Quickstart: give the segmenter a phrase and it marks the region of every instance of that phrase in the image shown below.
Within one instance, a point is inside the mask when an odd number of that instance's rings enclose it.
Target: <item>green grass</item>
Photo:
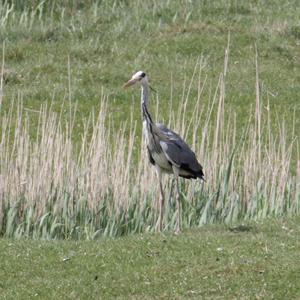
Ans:
[[[137,98],[136,94],[126,93],[122,90],[122,85],[134,71],[142,69],[149,73],[154,86],[159,92],[162,107],[159,118],[165,118],[172,84],[175,110],[181,100],[182,88],[185,76],[191,76],[195,63],[199,56],[203,56],[206,62],[204,71],[208,78],[208,87],[214,86],[223,67],[224,50],[230,33],[230,52],[227,99],[238,115],[238,124],[244,124],[249,107],[255,98],[254,88],[255,84],[254,46],[257,45],[259,56],[261,91],[265,103],[269,97],[271,107],[279,113],[283,111],[289,116],[294,110],[299,113],[300,107],[298,102],[300,65],[299,58],[299,6],[296,1],[245,1],[149,1],[145,3],[137,1],[67,1],[44,2],[32,1],[13,1],[14,7],[7,17],[5,13],[10,5],[2,5],[2,26],[0,26],[0,40],[5,41],[5,78],[3,107],[7,108],[12,99],[18,92],[22,93],[27,108],[36,109],[43,103],[54,99],[54,108],[59,109],[63,98],[69,96],[69,79],[71,88],[71,100],[78,102],[78,112],[86,118],[92,107],[96,107],[103,89],[111,98],[110,108],[118,125],[121,120],[127,119],[132,105],[136,106],[134,118],[139,121],[139,102],[132,102],[131,97]],[[206,88],[202,103],[207,103],[211,89]],[[191,94],[195,96],[197,87],[193,84]],[[300,129],[300,121],[296,119],[296,129]],[[68,59],[70,64],[70,74],[68,70]]]
[[[230,0],[210,1],[112,1],[0,1],[1,74],[0,97],[1,134],[0,151],[0,236],[0,285],[0,294],[3,299],[96,299],[102,298],[169,299],[193,298],[198,299],[300,299],[299,236],[299,218],[285,220],[280,217],[298,215],[300,170],[298,141],[300,126],[299,82],[300,76],[300,34],[298,1],[234,1]],[[171,181],[164,181],[168,198],[165,233],[154,235],[157,212],[155,206],[157,182],[140,151],[140,108],[137,90],[125,91],[121,87],[134,71],[142,69],[149,74],[159,102],[158,118],[187,134],[187,138],[204,166],[207,182],[203,187],[194,183],[182,184],[184,233],[179,236],[171,235],[177,214],[171,194]],[[228,63],[224,63],[225,49],[229,50]],[[228,225],[206,225],[212,223],[224,223]],[[102,113],[96,122],[98,110]],[[183,114],[186,99],[187,111]]]
[[[192,298],[197,299],[298,299],[300,295],[300,268],[298,262],[300,258],[299,219],[291,219],[267,220],[263,222],[253,222],[238,226],[208,226],[195,230],[189,230],[178,236],[170,234],[138,235],[115,239],[104,239],[97,241],[52,241],[14,240],[4,239],[0,240],[0,291],[2,299],[174,299]]]

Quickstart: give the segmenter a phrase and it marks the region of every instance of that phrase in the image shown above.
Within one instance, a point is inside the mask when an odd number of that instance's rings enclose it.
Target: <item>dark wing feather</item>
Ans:
[[[176,165],[180,169],[185,171],[190,174],[182,177],[190,178],[198,178],[196,177],[202,178],[204,175],[202,169],[202,167],[197,160],[195,154],[185,142],[178,134],[164,126],[163,124],[156,124],[157,128],[159,128],[162,134],[166,138],[160,139],[160,144],[165,154],[172,164]]]
[[[155,165],[155,161],[152,156],[151,153],[151,152],[148,146],[147,147],[149,160],[152,165]]]

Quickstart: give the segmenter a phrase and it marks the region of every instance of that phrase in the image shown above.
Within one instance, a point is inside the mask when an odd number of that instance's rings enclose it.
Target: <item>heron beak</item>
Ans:
[[[138,78],[133,78],[131,79],[122,86],[125,88],[126,88],[135,84],[138,80]]]

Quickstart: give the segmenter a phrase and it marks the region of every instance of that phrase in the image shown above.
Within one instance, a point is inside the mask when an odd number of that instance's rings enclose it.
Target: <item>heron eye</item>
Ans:
[[[143,72],[140,76],[143,78],[146,76],[145,72],[144,74]]]

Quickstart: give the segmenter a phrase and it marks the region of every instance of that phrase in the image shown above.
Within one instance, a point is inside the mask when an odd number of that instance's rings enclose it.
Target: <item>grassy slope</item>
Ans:
[[[180,101],[185,76],[191,77],[195,63],[199,56],[203,55],[206,62],[204,72],[208,77],[208,82],[203,99],[204,103],[208,102],[209,96],[217,84],[219,74],[223,68],[224,50],[227,44],[228,33],[230,32],[230,54],[226,93],[228,104],[234,106],[240,124],[244,123],[249,106],[255,99],[255,55],[254,44],[258,47],[260,68],[261,92],[265,103],[269,97],[271,106],[290,115],[295,110],[299,112],[300,107],[298,102],[300,73],[299,46],[300,30],[298,18],[300,8],[296,1],[251,1],[151,1],[146,3],[137,1],[105,1],[99,4],[94,1],[63,2],[56,1],[54,5],[44,4],[43,9],[38,11],[36,4],[24,6],[28,11],[28,23],[19,23],[24,4],[17,5],[6,25],[0,31],[0,40],[5,39],[5,65],[8,71],[4,92],[4,108],[9,106],[12,98],[20,91],[25,101],[25,107],[36,109],[40,104],[53,99],[55,107],[59,108],[63,99],[68,98],[68,56],[71,70],[71,98],[79,103],[78,110],[82,116],[86,116],[99,101],[102,87],[111,98],[111,110],[117,123],[127,118],[131,105],[136,107],[135,119],[139,120],[139,106],[131,101],[133,94],[124,92],[121,87],[123,82],[136,70],[143,69],[148,72],[152,78],[153,85],[159,92],[161,102],[160,119],[167,110],[170,94],[171,76],[173,85],[174,106]],[[30,7],[36,12],[31,26]],[[197,86],[193,84],[191,94],[195,93]],[[38,14],[42,11],[40,22]],[[298,119],[297,129],[300,124]]]
[[[192,298],[221,299],[294,299],[300,297],[300,268],[297,262],[300,258],[299,219],[274,221],[270,220],[263,223],[252,223],[249,231],[232,231],[222,226],[207,226],[199,230],[188,231],[179,236],[169,235],[137,235],[113,240],[107,239],[95,242],[52,241],[0,240],[0,292],[3,299],[39,299],[79,299],[120,298],[151,299],[155,298],[166,299]]]

